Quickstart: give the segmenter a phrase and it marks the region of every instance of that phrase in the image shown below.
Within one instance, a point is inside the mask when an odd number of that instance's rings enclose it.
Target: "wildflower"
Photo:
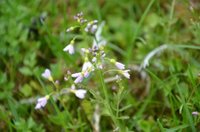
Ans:
[[[74,48],[73,44],[70,44],[66,46],[63,50],[63,51],[68,52],[70,53],[68,54],[74,54]]]
[[[93,34],[95,34],[97,30],[98,26],[97,25],[98,21],[96,20],[92,20],[94,21],[89,22],[86,27],[85,30],[87,32]]]
[[[199,112],[195,111],[191,113],[193,114],[191,115],[198,116],[199,114]]]
[[[87,22],[87,20],[83,18],[83,13],[82,12],[78,13],[78,14],[74,16],[74,19],[78,21],[76,22],[80,22],[78,23],[82,24],[84,23]]]
[[[83,63],[82,71],[86,71],[88,69],[93,68],[93,66],[91,62],[86,60],[84,64]]]
[[[48,69],[44,69],[46,70],[42,73],[42,77],[43,77],[49,80],[49,81],[53,81],[53,79],[51,75],[51,71]]]
[[[83,73],[79,72],[80,73],[76,73],[72,74],[72,77],[76,78],[74,82],[75,83],[79,83],[83,81],[84,75]]]
[[[131,70],[121,70],[120,73],[125,77],[128,79],[130,79],[130,74],[128,72]]]
[[[88,77],[90,73],[93,69],[91,68],[89,68],[84,71],[77,73],[75,73],[71,75],[72,77],[76,78],[74,82],[74,83],[78,84],[76,83],[80,83],[84,80],[83,79]]]
[[[125,69],[125,65],[119,62],[116,62],[115,65],[117,68],[123,70],[121,69]]]
[[[93,57],[92,62],[96,62],[97,58],[95,57]]]
[[[125,69],[125,65],[119,62],[117,62],[113,59],[110,59],[110,62],[115,64],[116,67],[121,70]]]
[[[49,98],[49,95],[45,95],[47,96],[40,98],[37,100],[37,105],[36,103],[35,109],[40,109],[46,105]]]
[[[85,93],[86,95],[87,91],[83,89],[77,89],[79,90],[73,89],[71,89],[71,93],[72,91],[76,96],[77,97],[81,99],[85,98]]]

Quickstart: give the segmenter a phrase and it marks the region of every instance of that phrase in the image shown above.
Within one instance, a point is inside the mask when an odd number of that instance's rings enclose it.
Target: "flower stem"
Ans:
[[[121,130],[123,130],[120,124],[120,123],[117,118],[116,118],[114,113],[110,105],[110,103],[109,99],[108,94],[104,80],[103,74],[101,70],[98,70],[98,72],[100,79],[101,84],[103,91],[103,92],[105,99],[105,104],[104,102],[105,107],[109,112],[110,116],[114,123],[117,129],[118,128]]]

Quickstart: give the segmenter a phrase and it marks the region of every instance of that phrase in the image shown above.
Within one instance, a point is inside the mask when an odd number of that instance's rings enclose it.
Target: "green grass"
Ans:
[[[185,0],[151,0],[147,1],[135,0],[82,0],[78,1],[72,0],[34,0],[30,1],[20,0],[2,0],[0,3],[0,94],[0,131],[76,131],[80,132],[89,131],[95,131],[95,122],[93,118],[94,113],[100,117],[100,121],[98,125],[101,131],[138,131],[151,132],[164,131],[171,132],[180,131],[186,132],[191,131],[193,132],[200,131],[200,116],[191,115],[193,111],[200,111],[200,79],[199,75],[200,71],[200,21],[199,16],[200,6],[200,2],[196,1],[192,10],[192,3]],[[128,80],[125,79],[120,82],[106,82],[106,80],[114,74],[104,71],[95,73],[94,78],[85,80],[83,86],[88,92],[84,100],[79,100],[72,94],[61,95],[57,101],[51,98],[43,110],[35,110],[36,99],[54,91],[54,85],[42,78],[41,75],[45,68],[50,68],[53,76],[55,80],[60,80],[59,88],[69,88],[71,84],[62,80],[69,69],[73,73],[80,71],[83,57],[79,54],[71,55],[63,52],[63,48],[68,44],[75,34],[65,32],[67,28],[75,24],[73,16],[81,11],[84,13],[85,18],[92,20],[96,19],[100,22],[105,21],[102,36],[108,41],[106,51],[108,56],[126,64],[131,71],[131,78]],[[154,54],[149,61],[149,65],[145,68],[140,69],[146,56],[162,45],[168,46],[163,50]],[[80,35],[77,40],[79,44],[76,48],[87,47],[93,42],[91,38],[84,35]],[[40,20],[44,17],[43,21]]]

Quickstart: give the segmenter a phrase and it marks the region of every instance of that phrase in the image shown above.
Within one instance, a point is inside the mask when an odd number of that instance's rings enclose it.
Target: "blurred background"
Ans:
[[[198,0],[147,0],[145,1],[137,0],[54,0],[0,0],[0,105],[0,131],[61,131],[60,126],[66,123],[63,118],[66,113],[56,116],[49,107],[43,111],[35,111],[35,99],[46,94],[44,87],[51,89],[51,84],[42,80],[41,75],[45,68],[50,68],[55,78],[63,80],[63,73],[67,73],[68,69],[74,68],[74,72],[81,67],[80,54],[72,56],[65,53],[63,49],[69,42],[72,37],[71,34],[66,33],[66,29],[75,23],[73,16],[82,11],[86,19],[91,20],[97,19],[100,22],[105,21],[102,36],[108,41],[107,48],[108,54],[116,58],[121,62],[126,63],[131,70],[131,79],[126,83],[130,93],[125,100],[124,104],[131,104],[129,109],[126,110],[126,115],[130,117],[126,121],[126,125],[130,130],[141,131],[159,131],[163,128],[168,128],[181,126],[181,130],[187,128],[189,123],[193,130],[198,128],[199,119],[194,119],[188,115],[192,111],[200,110],[199,102],[200,96],[198,88],[198,75],[200,67],[200,56],[199,52],[200,42],[200,23],[199,19],[200,3]],[[90,106],[89,101],[80,102],[73,97],[68,103],[67,107],[75,119],[69,125],[71,131],[93,131],[86,118],[91,115]],[[164,44],[169,44],[172,48],[155,56],[150,62],[148,69],[142,72],[138,70],[146,55],[151,51]],[[77,108],[79,104],[74,102],[82,103],[83,108],[86,112],[86,116],[80,115],[82,110]],[[102,130],[109,130],[105,122],[101,122]],[[87,45],[87,43],[92,41],[84,41],[80,40],[80,45]],[[187,109],[185,109],[182,100],[186,101]],[[177,91],[176,86],[181,88],[181,94]],[[180,114],[181,108],[183,109],[183,114]],[[70,96],[65,99],[69,100]],[[78,110],[77,114],[74,110]]]

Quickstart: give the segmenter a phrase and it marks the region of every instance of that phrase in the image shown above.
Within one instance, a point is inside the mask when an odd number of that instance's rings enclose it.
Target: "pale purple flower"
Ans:
[[[119,62],[115,62],[115,66],[119,69],[121,70],[125,69],[125,65]]]
[[[83,64],[82,71],[85,71],[89,69],[93,68],[93,66],[91,62],[89,61],[87,61]]]
[[[42,77],[43,77],[51,81],[53,81],[53,79],[51,75],[51,71],[48,69],[44,69],[46,70],[42,73]]]
[[[71,75],[72,77],[76,78],[74,82],[75,83],[80,83],[84,80],[83,79],[88,77],[91,71],[92,70],[87,70],[77,73],[75,73]]]
[[[79,72],[80,73],[76,73],[72,74],[72,77],[76,78],[74,82],[75,83],[79,83],[83,81],[84,75],[83,73]]]
[[[79,90],[74,90],[74,92],[76,96],[77,97],[81,99],[83,99],[84,98],[86,93],[87,93],[87,91],[83,89],[77,89]]]
[[[66,46],[63,50],[63,51],[68,52],[70,53],[68,54],[74,54],[74,48],[73,44],[70,44]]]
[[[95,34],[95,33],[97,30],[98,26],[97,25],[98,21],[96,20],[89,22],[85,28],[85,31],[91,33],[91,34]]]
[[[48,98],[49,100],[49,95],[46,96],[41,98],[40,97],[37,101],[37,105],[36,103],[35,109],[40,109],[44,107],[47,103]]]
[[[128,79],[130,79],[130,76],[129,71],[131,70],[124,70],[120,72],[124,75],[122,76],[126,77]]]
[[[199,112],[195,111],[191,113],[193,114],[191,115],[198,116],[199,114]]]
[[[74,83],[79,83],[83,81],[84,76],[82,75],[78,76],[75,80]]]
[[[84,77],[86,78],[90,75],[90,71],[88,70],[87,70],[83,72]]]
[[[93,25],[90,30],[90,31],[93,35],[97,30],[98,26],[97,25]]]

